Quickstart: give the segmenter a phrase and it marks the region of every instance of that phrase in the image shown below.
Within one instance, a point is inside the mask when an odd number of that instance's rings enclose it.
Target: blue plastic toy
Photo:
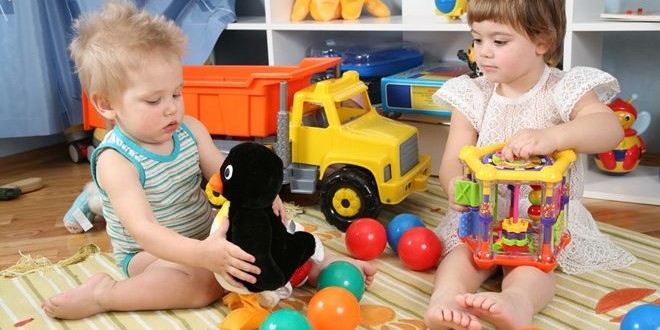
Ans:
[[[650,304],[644,304],[633,308],[626,314],[621,323],[620,330],[656,330],[660,329],[660,305]]]
[[[398,254],[398,244],[401,237],[406,231],[414,227],[423,227],[425,226],[421,219],[415,215],[407,213],[404,213],[394,216],[387,226],[387,237],[388,243],[395,254]]]
[[[448,19],[456,19],[466,13],[467,9],[467,0],[435,0],[436,14],[444,16]]]

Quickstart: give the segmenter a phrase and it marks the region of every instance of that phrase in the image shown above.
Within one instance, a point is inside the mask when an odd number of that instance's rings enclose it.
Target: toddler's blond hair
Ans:
[[[147,65],[152,55],[162,56],[166,59],[180,61],[186,51],[187,39],[179,27],[172,21],[161,15],[153,15],[147,12],[138,10],[134,4],[126,1],[113,1],[106,2],[100,12],[82,16],[74,22],[74,36],[70,44],[69,49],[81,82],[82,88],[89,94],[93,92],[109,99],[113,99],[119,96],[127,87],[127,74],[131,71]]]

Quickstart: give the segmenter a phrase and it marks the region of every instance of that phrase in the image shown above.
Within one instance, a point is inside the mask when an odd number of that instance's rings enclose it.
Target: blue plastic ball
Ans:
[[[387,237],[388,243],[394,253],[398,255],[398,244],[401,237],[406,231],[414,227],[423,227],[425,226],[421,219],[415,215],[407,213],[397,214],[388,224],[387,227]]]
[[[317,288],[320,290],[324,288],[335,286],[336,287],[340,287],[347,290],[353,294],[359,303],[365,290],[364,279],[362,273],[357,267],[350,262],[339,260],[340,261],[335,261],[326,266],[320,273],[317,282]]]
[[[259,328],[259,330],[288,330],[293,329],[308,330],[312,330],[312,327],[306,317],[301,313],[292,309],[280,309],[270,314],[264,321]]]
[[[660,305],[650,304],[645,304],[632,308],[624,317],[620,325],[620,330],[656,330],[660,329]]]

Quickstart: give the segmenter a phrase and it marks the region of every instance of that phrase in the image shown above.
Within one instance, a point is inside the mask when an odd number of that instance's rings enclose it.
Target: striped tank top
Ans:
[[[101,144],[95,150],[91,159],[92,178],[99,189],[103,202],[103,215],[106,220],[106,230],[110,238],[116,262],[120,265],[127,254],[137,253],[142,250],[132,235],[124,228],[106,194],[99,186],[96,177],[96,161],[99,154],[109,148],[119,152],[137,168],[141,184],[157,220],[160,224],[186,237],[202,239],[208,236],[214,218],[206,196],[201,187],[202,174],[199,164],[199,156],[195,138],[186,125],[182,124],[173,135],[174,147],[170,155],[159,155],[142,148],[128,137],[116,126],[106,134]]]

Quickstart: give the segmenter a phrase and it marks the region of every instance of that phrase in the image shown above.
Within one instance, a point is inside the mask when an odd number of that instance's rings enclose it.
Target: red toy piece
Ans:
[[[289,282],[292,286],[293,287],[297,287],[303,285],[307,280],[312,267],[312,263],[311,260],[308,260],[294,272]]]
[[[379,222],[371,218],[361,218],[350,224],[345,234],[345,240],[347,248],[352,257],[362,260],[371,260],[379,256],[383,251],[387,242],[387,233],[385,227]]]
[[[415,227],[406,231],[401,237],[398,247],[399,256],[402,262],[409,268],[416,271],[423,271],[431,268],[435,266],[441,255],[442,249],[442,245],[436,234],[431,230],[425,227]]]

